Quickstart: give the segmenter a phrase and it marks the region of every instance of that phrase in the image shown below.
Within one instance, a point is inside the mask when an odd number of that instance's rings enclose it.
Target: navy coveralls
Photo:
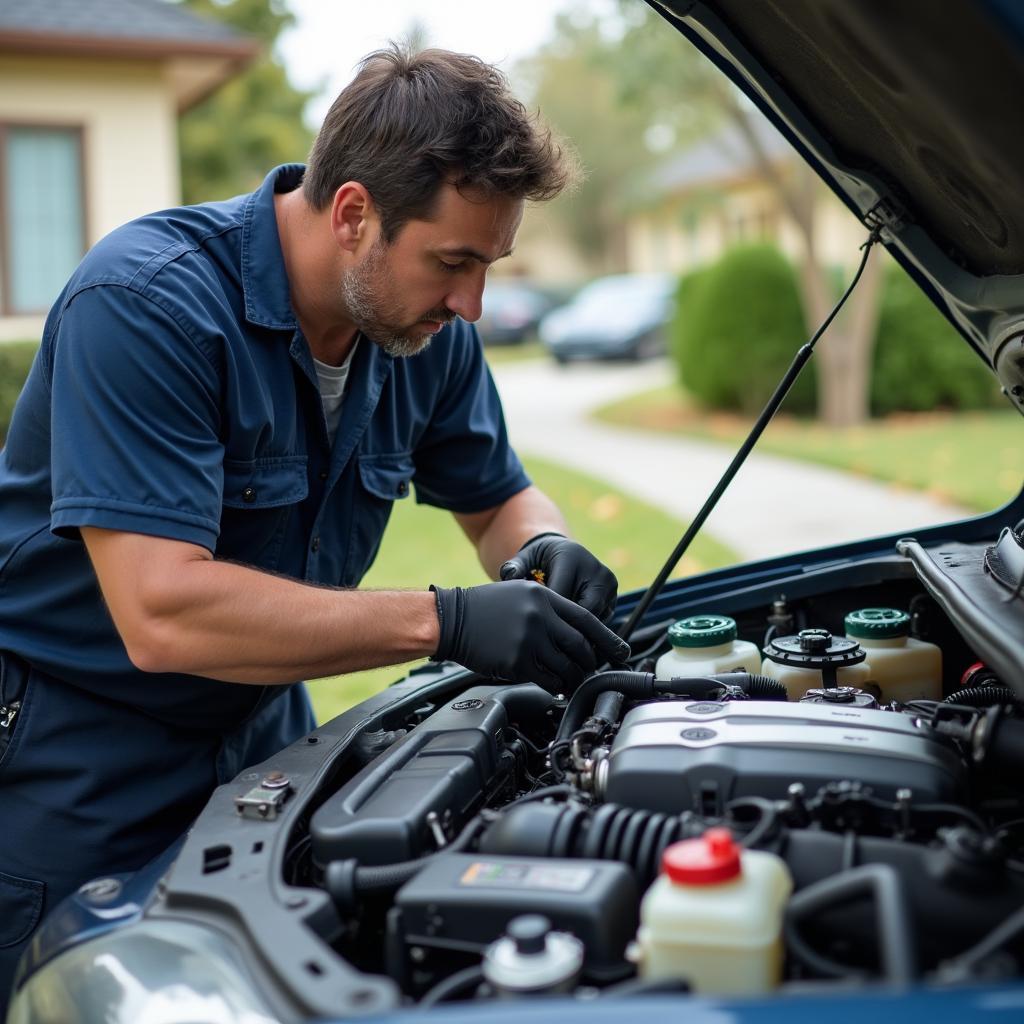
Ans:
[[[78,529],[87,525],[176,539],[204,546],[216,555],[306,581],[356,587],[374,558],[394,500],[404,498],[414,482],[417,500],[465,514],[494,507],[530,482],[508,444],[498,399],[473,328],[457,320],[415,358],[393,359],[372,343],[357,346],[335,445],[329,443],[310,351],[294,317],[276,225],[272,193],[296,188],[304,169],[289,164],[272,172],[257,192],[228,201],[155,213],[117,229],[89,253],[56,302],[0,457],[0,707],[0,897],[0,1008],[18,955],[44,912],[90,877],[140,868],[184,831],[214,789],[315,726],[303,687],[235,685],[182,674],[145,674],[133,668],[102,599]]]

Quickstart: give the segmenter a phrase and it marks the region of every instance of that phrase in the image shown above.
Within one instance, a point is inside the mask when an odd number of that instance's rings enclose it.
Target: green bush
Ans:
[[[733,248],[716,263],[683,278],[680,284],[676,311],[671,328],[672,348],[685,389],[704,406],[753,414],[761,411],[806,336],[796,277],[792,268],[775,247],[763,244]],[[784,410],[809,414],[816,403],[813,364],[806,367],[785,401]]]
[[[21,391],[38,347],[38,342],[15,342],[11,343],[0,343],[0,446],[4,441],[16,400]]]
[[[898,411],[919,411],[939,408],[968,409],[985,408],[1001,402],[998,387],[990,370],[920,289],[900,267],[892,266],[886,276],[875,346],[871,385],[871,410],[876,416]]]

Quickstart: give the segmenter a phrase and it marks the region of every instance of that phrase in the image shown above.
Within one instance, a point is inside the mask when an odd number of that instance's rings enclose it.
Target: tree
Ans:
[[[645,5],[619,2],[625,27],[619,44],[610,55],[623,100],[645,108],[655,120],[678,131],[730,123],[739,131],[764,179],[773,188],[800,238],[802,251],[798,264],[800,289],[808,335],[826,318],[835,300],[832,275],[818,251],[816,223],[824,187],[810,168],[800,162],[793,173],[786,173],[767,156],[751,126],[751,112],[745,99],[705,57],[687,44]],[[816,350],[818,369],[818,416],[829,425],[846,426],[864,422],[869,412],[870,367],[878,314],[881,271],[879,253],[872,253],[854,298]]]
[[[183,197],[189,203],[224,198],[254,189],[274,165],[306,159],[313,135],[303,120],[304,107],[313,94],[291,86],[283,67],[273,55],[273,46],[281,32],[295,20],[281,0],[183,0],[196,14],[226,23],[263,42],[263,53],[241,74],[224,85],[218,91],[182,116],[179,126]]]
[[[577,189],[550,203],[551,216],[560,220],[573,244],[590,264],[606,272],[623,269],[624,259],[621,228],[622,183],[651,163],[653,156],[643,141],[650,118],[637,105],[620,101],[618,79],[609,70],[614,41],[605,36],[598,21],[580,7],[558,15],[552,39],[534,55],[518,63],[513,76],[543,113],[543,117],[576,151],[585,176]]]

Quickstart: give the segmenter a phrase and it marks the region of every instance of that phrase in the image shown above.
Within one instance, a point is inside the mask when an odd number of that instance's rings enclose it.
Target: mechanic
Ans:
[[[113,231],[86,256],[53,307],[0,460],[0,765],[4,838],[0,848],[0,986],[6,995],[17,959],[44,913],[88,879],[139,869],[181,835],[214,789],[316,727],[301,680],[429,657],[455,660],[488,676],[564,689],[629,649],[600,621],[611,614],[618,586],[611,571],[569,538],[560,512],[529,480],[508,442],[498,398],[475,331],[487,268],[511,252],[526,201],[553,198],[574,175],[571,158],[509,92],[501,73],[475,58],[434,49],[413,55],[396,47],[370,55],[330,109],[306,166],[279,166],[251,196],[152,214]],[[510,557],[516,579],[474,587],[395,592],[354,590],[374,559],[393,501],[406,496],[412,483],[419,501],[452,511],[493,580]]]

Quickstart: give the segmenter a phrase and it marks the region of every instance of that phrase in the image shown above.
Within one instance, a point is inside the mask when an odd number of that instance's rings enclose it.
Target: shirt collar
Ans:
[[[241,250],[241,271],[246,320],[253,324],[273,329],[294,331],[298,325],[290,300],[290,289],[278,232],[273,194],[291,191],[299,186],[306,167],[300,164],[286,164],[275,168],[268,174],[259,188],[248,197],[243,214]]]

